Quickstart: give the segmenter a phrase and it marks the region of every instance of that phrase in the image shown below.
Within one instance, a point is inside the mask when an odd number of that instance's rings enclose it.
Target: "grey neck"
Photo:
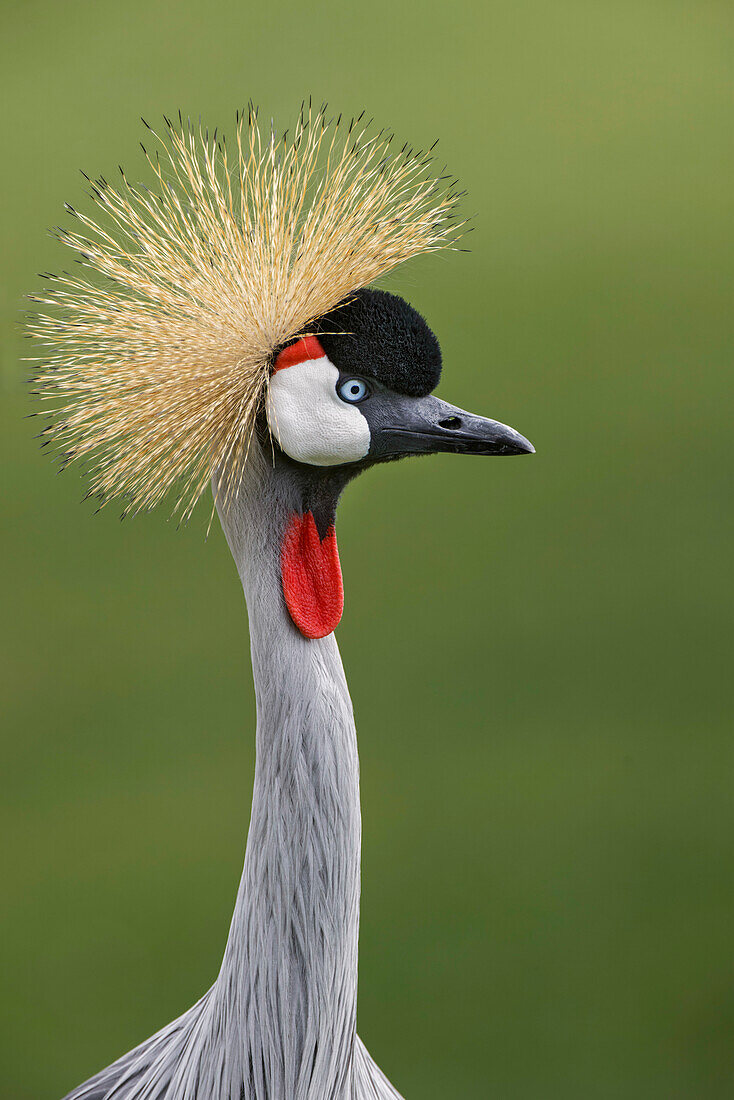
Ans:
[[[360,845],[359,769],[353,712],[335,636],[306,640],[292,624],[281,591],[280,554],[283,533],[290,515],[302,508],[297,480],[288,469],[272,461],[254,444],[241,492],[219,517],[241,578],[248,607],[257,714],[256,761],[252,810],[243,872],[223,964],[212,994],[216,1026],[226,1033],[227,1064],[221,1073],[231,1081],[242,1073],[243,1096],[266,1100],[316,1097],[333,1100],[351,1095],[356,1018]]]

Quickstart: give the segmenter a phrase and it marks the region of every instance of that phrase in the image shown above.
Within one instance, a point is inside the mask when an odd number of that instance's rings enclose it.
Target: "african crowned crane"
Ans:
[[[428,161],[405,151],[391,158],[387,139],[350,132],[341,148],[322,113],[300,119],[293,140],[261,142],[254,115],[239,123],[237,162],[228,163],[226,146],[169,125],[167,173],[156,160],[157,192],[94,181],[93,194],[112,224],[109,229],[76,212],[88,233],[64,235],[105,281],[57,276],[33,331],[53,344],[39,375],[41,395],[59,397],[47,434],[64,440],[65,457],[92,459],[94,493],[126,496],[133,507],[153,505],[187,470],[191,503],[211,476],[219,516],[241,579],[247,603],[257,707],[256,772],[244,867],[221,969],[211,989],[189,1011],[72,1093],[75,1100],[377,1100],[398,1096],[356,1036],[360,837],[358,755],[352,708],[333,630],[342,615],[343,593],[334,527],[337,502],[346,483],[373,464],[436,451],[493,456],[532,453],[532,445],[510,427],[456,408],[432,395],[442,367],[438,342],[423,318],[401,298],[365,286],[402,259],[455,241],[454,195],[426,176]]]

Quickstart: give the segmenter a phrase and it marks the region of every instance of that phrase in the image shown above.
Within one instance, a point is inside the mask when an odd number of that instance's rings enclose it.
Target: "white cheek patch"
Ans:
[[[316,359],[309,359],[276,371],[271,378],[266,403],[267,418],[271,432],[284,452],[297,461],[311,465],[328,466],[357,461],[367,455],[370,444],[370,433],[367,421],[357,407],[341,400],[335,391],[339,373],[327,356]]]

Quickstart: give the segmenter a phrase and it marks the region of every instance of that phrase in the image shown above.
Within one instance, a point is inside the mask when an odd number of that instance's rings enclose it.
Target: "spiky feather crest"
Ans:
[[[455,244],[462,226],[456,219],[457,192],[452,178],[433,175],[431,154],[392,147],[392,136],[359,119],[346,123],[303,107],[292,134],[262,134],[254,108],[237,116],[235,146],[189,122],[167,123],[161,137],[148,127],[157,148],[152,154],[142,147],[154,177],[153,188],[131,184],[123,171],[117,188],[102,179],[89,181],[98,212],[95,219],[66,205],[82,227],[77,233],[59,229],[58,237],[78,253],[85,272],[50,276],[29,332],[45,344],[37,376],[39,394],[51,404],[42,413],[51,419],[41,435],[61,445],[64,462],[79,459],[90,467],[91,493],[103,501],[122,495],[128,512],[155,506],[175,484],[179,493],[174,507],[187,517],[215,470],[221,471],[219,491],[227,501],[239,483],[275,349],[309,331],[309,325],[351,294],[415,255]]]

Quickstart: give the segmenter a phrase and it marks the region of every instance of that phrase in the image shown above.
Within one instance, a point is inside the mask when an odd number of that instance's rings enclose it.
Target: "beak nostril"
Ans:
[[[456,416],[450,416],[446,418],[438,421],[438,425],[443,428],[449,430],[457,430],[461,428],[462,422],[460,418]]]

